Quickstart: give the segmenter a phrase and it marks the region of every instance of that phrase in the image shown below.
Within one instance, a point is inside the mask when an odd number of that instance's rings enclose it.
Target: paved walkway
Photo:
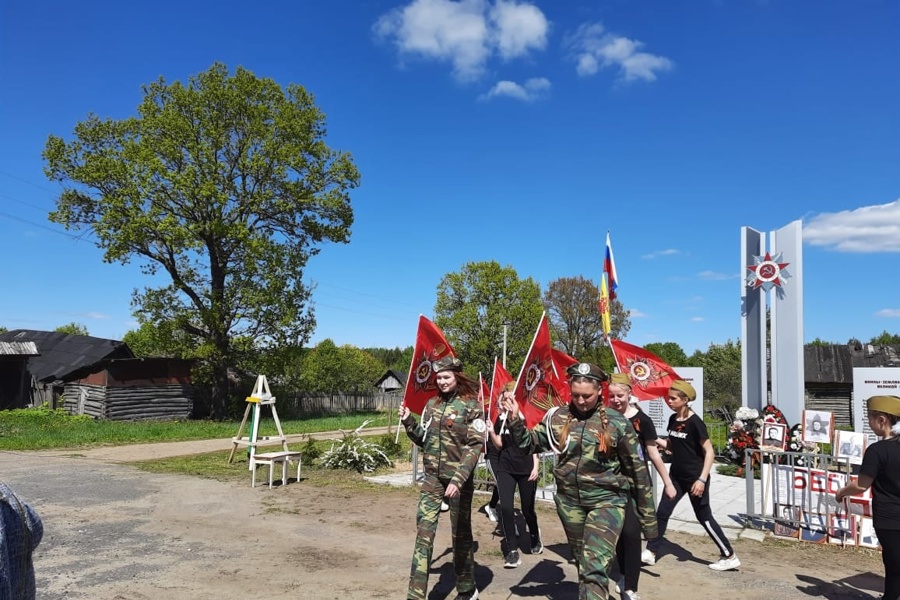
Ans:
[[[746,482],[744,478],[715,475],[711,475],[710,501],[714,516],[729,539],[749,539],[761,541],[768,535],[766,531],[745,527],[742,515],[746,513]],[[707,535],[705,530],[695,519],[689,499],[685,497],[679,502],[669,522],[668,530],[703,536]],[[378,476],[366,477],[370,481],[400,486],[408,486],[412,484],[412,473],[402,473]],[[546,489],[538,490],[538,500],[552,501],[552,490]],[[655,477],[657,499],[662,496],[661,478]],[[757,484],[756,489],[759,494]]]

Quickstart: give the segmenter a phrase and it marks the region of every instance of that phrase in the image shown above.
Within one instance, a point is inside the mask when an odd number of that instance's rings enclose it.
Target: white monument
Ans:
[[[805,380],[803,346],[802,223],[798,220],[768,234],[768,249],[765,234],[745,226],[741,230],[741,268],[744,275],[741,281],[742,355],[742,405],[760,410],[768,403],[769,393],[767,382],[771,379],[771,402],[783,412],[790,425],[800,423],[805,403]],[[767,306],[770,313],[769,343],[767,349],[766,314]],[[771,369],[771,378],[767,376],[767,361]]]

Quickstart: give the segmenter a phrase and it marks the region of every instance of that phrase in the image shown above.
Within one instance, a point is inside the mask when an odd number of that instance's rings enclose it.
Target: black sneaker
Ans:
[[[505,568],[515,568],[521,565],[521,561],[518,550],[512,550],[506,555],[504,565]]]
[[[454,600],[476,600],[479,596],[477,588],[470,592],[458,594]]]
[[[543,551],[543,545],[539,533],[532,533],[531,536],[531,554],[541,554]]]

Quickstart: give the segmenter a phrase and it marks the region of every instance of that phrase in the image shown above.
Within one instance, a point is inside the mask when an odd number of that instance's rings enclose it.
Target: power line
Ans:
[[[16,221],[28,224],[35,227],[41,228],[56,234],[65,236],[77,241],[85,241],[82,236],[85,234],[76,235],[63,231],[26,219],[1,211],[0,212],[0,216]]]

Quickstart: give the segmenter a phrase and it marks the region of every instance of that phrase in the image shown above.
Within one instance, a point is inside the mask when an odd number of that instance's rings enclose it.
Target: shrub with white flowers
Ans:
[[[360,473],[370,473],[383,466],[392,466],[393,464],[381,447],[377,444],[367,441],[359,435],[361,431],[371,421],[367,420],[350,434],[342,431],[343,439],[339,442],[333,442],[332,447],[321,456],[320,462],[322,466],[332,469],[353,469]]]

